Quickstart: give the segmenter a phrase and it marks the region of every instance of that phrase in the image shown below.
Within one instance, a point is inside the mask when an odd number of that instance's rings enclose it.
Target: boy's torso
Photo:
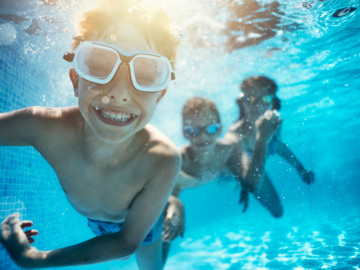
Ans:
[[[234,150],[234,145],[224,140],[217,140],[216,145],[213,150],[206,155],[200,156],[194,156],[189,150],[189,146],[182,149],[182,156],[183,162],[182,167],[182,171],[194,177],[193,179],[189,179],[183,180],[182,184],[183,188],[190,188],[198,186],[206,183],[217,178],[220,174],[227,166],[227,164]]]
[[[89,153],[83,143],[84,122],[76,108],[66,112],[60,119],[56,119],[57,127],[53,129],[49,128],[46,135],[51,137],[48,142],[39,143],[36,147],[56,172],[60,183],[69,201],[77,211],[88,218],[106,221],[118,222],[124,220],[131,203],[147,182],[151,180],[152,172],[156,171],[155,165],[162,147],[167,147],[165,136],[153,127],[147,126],[136,134],[130,145],[126,152],[116,153],[116,143],[112,152],[107,156],[105,151],[101,157],[97,157],[98,153]]]

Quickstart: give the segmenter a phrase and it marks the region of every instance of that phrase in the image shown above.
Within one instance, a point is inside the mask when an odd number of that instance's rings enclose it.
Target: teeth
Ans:
[[[96,106],[95,109],[96,111],[100,112],[101,115],[105,118],[110,119],[113,121],[126,122],[135,117],[135,116],[136,115],[132,114],[116,113],[108,111],[103,109],[98,106]]]

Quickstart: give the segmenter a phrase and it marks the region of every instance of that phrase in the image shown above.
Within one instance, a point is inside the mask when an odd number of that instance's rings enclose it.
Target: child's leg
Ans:
[[[155,242],[149,245],[141,245],[137,250],[135,253],[137,262],[138,265],[140,270],[159,270],[163,269],[162,247],[163,242],[161,237],[159,237]]]
[[[268,209],[273,216],[277,218],[281,217],[283,214],[283,208],[281,204],[281,202],[277,193],[267,174],[265,174],[264,178],[259,188],[254,194],[255,198],[267,209]]]

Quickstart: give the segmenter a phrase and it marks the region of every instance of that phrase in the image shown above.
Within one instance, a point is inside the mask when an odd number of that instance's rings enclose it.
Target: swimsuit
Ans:
[[[88,225],[89,227],[95,235],[99,236],[100,235],[114,233],[119,232],[122,228],[124,222],[110,222],[91,219],[88,218]],[[163,215],[161,215],[145,238],[142,243],[142,245],[149,245],[153,243],[161,236],[163,229],[162,225],[163,219]]]

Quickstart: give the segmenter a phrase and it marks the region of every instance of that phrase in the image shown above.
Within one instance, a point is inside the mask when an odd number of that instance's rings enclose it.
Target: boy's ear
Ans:
[[[79,76],[75,70],[73,69],[75,68],[71,68],[69,72],[69,76],[71,81],[73,85],[74,90],[74,94],[77,98],[79,96],[78,89]]]
[[[166,93],[167,89],[163,89],[165,90],[162,90],[160,95],[159,95],[157,99],[157,103],[161,100]]]

